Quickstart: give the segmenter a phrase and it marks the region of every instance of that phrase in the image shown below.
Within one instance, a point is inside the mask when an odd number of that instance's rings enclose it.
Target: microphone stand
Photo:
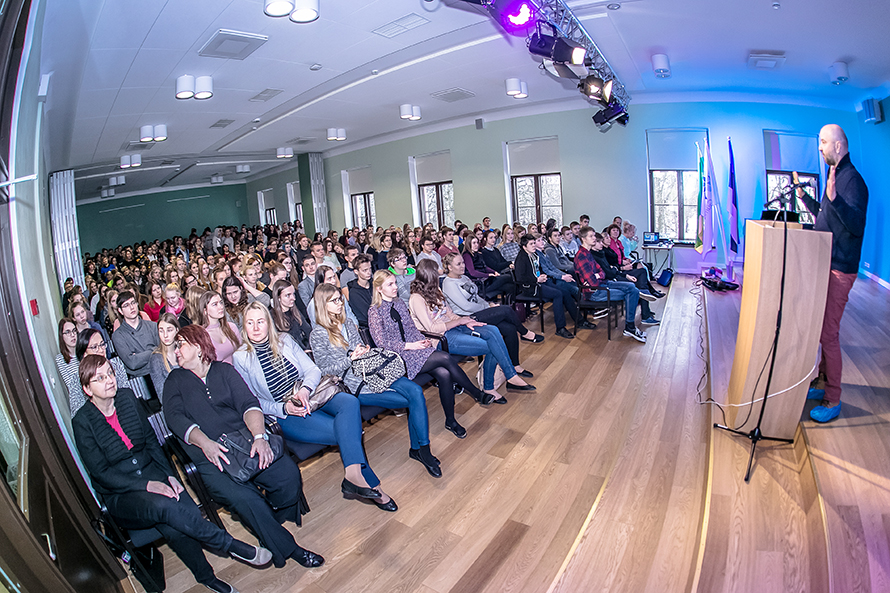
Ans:
[[[747,484],[750,480],[755,451],[759,441],[772,441],[792,444],[794,439],[789,439],[766,436],[762,434],[762,425],[776,362],[778,345],[782,324],[786,275],[788,226],[787,219],[788,206],[792,199],[793,193],[801,184],[796,184],[781,192],[779,197],[772,200],[768,203],[781,203],[784,223],[783,239],[782,270],[780,284],[779,303],[774,338],[772,343],[770,364],[763,398],[761,404],[757,424],[752,430],[745,432],[714,422],[714,428],[726,431],[737,436],[742,436],[751,440],[751,448],[744,480]],[[752,393],[752,402],[754,397]]]

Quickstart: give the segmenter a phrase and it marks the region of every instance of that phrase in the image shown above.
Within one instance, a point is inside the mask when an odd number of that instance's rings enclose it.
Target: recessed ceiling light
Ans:
[[[612,10],[618,10],[622,7],[620,3],[611,3],[607,5],[607,9]]]
[[[308,68],[312,71],[317,71],[322,69],[322,64],[318,63],[314,63]]]

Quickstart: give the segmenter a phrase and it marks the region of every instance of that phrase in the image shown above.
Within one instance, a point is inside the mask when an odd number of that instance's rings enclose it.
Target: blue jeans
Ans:
[[[362,405],[377,406],[389,409],[408,408],[408,424],[411,449],[417,449],[430,443],[428,431],[429,427],[428,414],[422,388],[407,377],[400,377],[392,384],[390,388],[380,393],[367,393],[363,391],[357,396],[358,400]]]
[[[610,290],[611,296],[613,301],[620,300],[624,300],[625,304],[626,318],[626,327],[629,328],[635,327],[635,321],[636,310],[639,300],[639,289],[633,284],[629,282],[613,281],[607,281],[600,286],[607,286]],[[605,291],[599,291],[587,296],[588,300],[596,302],[605,302],[607,295]]]
[[[316,411],[305,417],[291,416],[277,419],[286,439],[300,442],[338,446],[344,467],[360,463],[362,474],[369,486],[373,488],[380,484],[380,480],[368,465],[362,444],[362,424],[359,399],[349,394],[342,392],[337,394]]]
[[[517,374],[511,360],[502,336],[496,326],[488,325],[478,327],[471,329],[463,325],[447,330],[446,334],[450,353],[461,356],[469,356],[486,355],[483,367],[483,390],[489,390],[494,388],[494,378],[496,366],[500,366],[508,380]],[[477,333],[480,337],[472,336],[473,332]]]

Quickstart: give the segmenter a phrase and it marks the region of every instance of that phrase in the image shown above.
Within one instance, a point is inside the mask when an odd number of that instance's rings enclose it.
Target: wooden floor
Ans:
[[[406,418],[387,415],[365,430],[365,443],[371,464],[401,509],[392,515],[340,496],[342,465],[334,452],[300,465],[311,510],[301,528],[287,524],[300,544],[327,557],[326,566],[308,571],[290,561],[286,568],[257,570],[208,554],[219,576],[245,592],[303,591],[312,593],[398,591],[428,593],[502,591],[530,592],[645,591],[888,591],[890,512],[890,434],[887,430],[890,358],[886,291],[861,280],[855,286],[842,331],[845,359],[844,414],[826,428],[803,422],[805,436],[793,446],[759,447],[752,484],[742,482],[749,443],[711,430],[712,407],[699,405],[696,393],[705,363],[700,358],[700,336],[705,333],[704,354],[711,359],[711,384],[705,383],[702,398],[726,386],[731,366],[735,327],[711,322],[703,333],[692,278],[677,276],[668,296],[653,305],[663,325],[648,329],[649,342],[643,345],[617,334],[607,342],[604,328],[582,331],[572,342],[553,336],[552,315],[546,312],[547,338],[541,345],[522,344],[522,364],[535,373],[535,395],[508,393],[509,405],[484,408],[459,395],[457,415],[470,434],[462,441],[447,433],[435,389],[426,390],[433,452],[442,460],[444,477],[436,481],[408,453]],[[205,591],[166,547],[168,591]],[[252,541],[240,525],[223,515],[233,534]],[[730,298],[718,303],[730,314],[739,307]]]

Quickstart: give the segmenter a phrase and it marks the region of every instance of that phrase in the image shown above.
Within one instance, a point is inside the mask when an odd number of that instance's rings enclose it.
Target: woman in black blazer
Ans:
[[[536,237],[530,234],[525,234],[520,240],[520,250],[514,262],[516,282],[520,295],[540,298],[553,303],[552,307],[556,329],[556,335],[568,339],[573,339],[573,334],[566,329],[566,320],[565,313],[567,308],[572,317],[576,318],[578,314],[577,308],[572,297],[556,288],[542,271],[538,262],[538,255],[536,249]]]
[[[156,528],[201,584],[216,592],[229,593],[236,591],[232,586],[216,577],[202,550],[202,544],[256,566],[268,563],[272,559],[269,551],[233,538],[229,533],[203,518],[198,508],[183,488],[169,464],[145,415],[130,389],[118,389],[113,369],[105,356],[88,355],[80,362],[79,373],[80,384],[89,401],[79,409],[73,420],[74,435],[79,453],[96,492],[101,495],[110,514],[121,527],[128,529]]]

